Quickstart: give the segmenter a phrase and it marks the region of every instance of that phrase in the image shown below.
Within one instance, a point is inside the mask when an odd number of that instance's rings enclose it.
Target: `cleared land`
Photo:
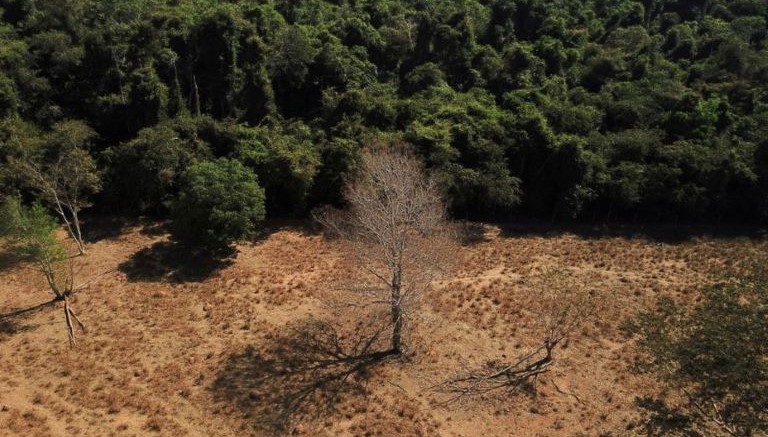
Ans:
[[[654,389],[653,381],[630,372],[637,353],[618,327],[664,294],[686,302],[697,298],[696,288],[713,280],[722,271],[768,250],[766,239],[755,237],[693,237],[669,240],[655,235],[587,230],[553,233],[475,225],[475,239],[463,246],[463,261],[458,271],[429,291],[413,324],[409,359],[372,366],[356,361],[352,368],[337,362],[324,369],[322,384],[294,371],[316,358],[321,343],[350,345],[366,335],[366,313],[337,306],[340,282],[357,272],[342,258],[337,244],[299,226],[277,227],[256,243],[238,246],[239,254],[231,263],[214,263],[176,248],[156,225],[138,224],[121,227],[103,223],[100,238],[92,238],[88,255],[75,260],[77,283],[87,283],[73,301],[88,330],[74,351],[68,347],[61,308],[56,307],[0,322],[0,435],[61,436],[201,435],[218,436],[281,434],[314,435],[534,436],[629,435],[642,433],[633,399]],[[531,292],[528,279],[546,265],[566,268],[585,285],[607,294],[606,307],[559,351],[553,369],[539,381],[536,398],[526,392],[440,407],[441,396],[428,388],[467,366],[491,359],[515,358],[539,343],[536,320],[536,295]],[[31,306],[49,299],[42,278],[27,266],[7,261],[0,269],[0,314]],[[275,428],[282,405],[301,413],[283,430]],[[329,337],[330,328],[310,321],[327,321],[341,336]]]

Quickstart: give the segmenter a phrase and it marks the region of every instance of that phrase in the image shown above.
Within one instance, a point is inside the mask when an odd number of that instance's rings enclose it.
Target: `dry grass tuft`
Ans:
[[[323,415],[306,414],[292,421],[290,429],[298,435],[467,435],[625,435],[641,432],[633,403],[634,397],[653,389],[653,383],[629,372],[636,351],[617,329],[622,322],[666,294],[681,302],[695,302],[699,285],[712,281],[722,269],[738,270],[754,254],[768,250],[765,240],[699,238],[660,245],[646,238],[506,233],[491,226],[479,225],[461,250],[465,260],[456,274],[435,285],[422,301],[425,311],[414,321],[409,361],[374,366],[346,381],[354,390],[344,392]],[[215,387],[232,357],[273,358],[289,327],[304,319],[330,320],[347,345],[371,325],[372,315],[340,310],[328,304],[338,292],[334,287],[356,271],[341,258],[338,244],[300,230],[279,229],[254,244],[242,245],[233,261],[197,276],[190,272],[183,251],[170,261],[161,249],[165,238],[155,232],[143,233],[141,226],[128,227],[91,245],[88,256],[76,258],[80,278],[92,280],[77,298],[76,306],[89,329],[76,350],[68,349],[58,308],[36,313],[23,320],[0,321],[0,435],[20,436],[191,435],[219,436],[264,435],[269,430],[253,425],[267,417],[262,408],[266,386],[256,386],[227,399]],[[493,358],[513,359],[540,342],[537,305],[542,303],[530,280],[546,265],[566,269],[574,280],[607,294],[604,310],[564,344],[551,370],[540,380],[536,399],[525,396],[457,408],[434,407],[428,387],[446,378],[461,363],[481,363]],[[21,262],[0,269],[0,313],[41,303],[46,298],[44,284]],[[256,376],[231,374],[239,386],[258,383]]]

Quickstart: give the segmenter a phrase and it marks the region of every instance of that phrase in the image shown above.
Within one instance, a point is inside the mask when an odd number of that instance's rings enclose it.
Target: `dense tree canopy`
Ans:
[[[514,212],[550,217],[743,220],[762,221],[768,213],[768,4],[763,0],[428,0],[257,0],[3,0],[0,4],[0,161],[19,155],[62,122],[78,121],[96,132],[89,151],[105,176],[103,193],[95,201],[102,210],[165,213],[178,190],[178,177],[195,161],[222,158],[236,159],[257,174],[265,189],[269,215],[304,214],[314,203],[339,202],[344,173],[358,164],[361,144],[378,139],[410,141],[446,186],[453,214],[505,217]],[[24,191],[12,175],[0,175],[0,191]]]

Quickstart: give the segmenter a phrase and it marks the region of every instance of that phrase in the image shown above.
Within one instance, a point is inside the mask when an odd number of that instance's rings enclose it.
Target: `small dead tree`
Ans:
[[[76,343],[76,336],[75,323],[85,332],[85,326],[73,311],[69,298],[73,294],[74,269],[72,260],[56,238],[55,233],[58,225],[52,217],[48,215],[44,208],[38,204],[26,208],[17,198],[7,198],[0,208],[0,218],[2,222],[0,228],[0,235],[6,236],[15,249],[25,258],[31,259],[36,265],[37,269],[44,277],[54,298],[45,305],[64,302],[64,311],[69,341],[73,347]]]
[[[88,197],[101,189],[100,177],[94,160],[83,147],[94,135],[93,131],[81,122],[69,121],[57,124],[46,141],[52,150],[40,157],[11,158],[9,163],[12,168],[26,176],[25,182],[33,189],[38,192],[41,199],[50,205],[63,220],[70,235],[75,242],[78,252],[82,255],[86,253],[84,241],[82,235],[79,214],[81,210],[90,206]]]
[[[428,176],[423,165],[409,146],[402,144],[375,144],[363,151],[360,169],[347,184],[344,194],[348,207],[344,210],[325,208],[315,212],[315,218],[344,242],[360,267],[368,273],[370,281],[357,281],[354,289],[370,304],[382,304],[387,306],[392,330],[390,353],[397,356],[403,352],[403,329],[410,310],[422,291],[449,268],[455,253],[453,233],[446,219],[446,207],[436,181]]]
[[[530,280],[530,291],[536,298],[538,306],[535,312],[539,332],[543,337],[542,344],[512,362],[497,360],[488,360],[483,367],[468,370],[434,387],[439,392],[447,393],[449,397],[442,404],[455,403],[467,397],[484,395],[502,389],[513,389],[530,383],[535,391],[539,376],[548,371],[554,361],[554,352],[558,346],[586,321],[593,317],[600,307],[600,298],[595,291],[591,291],[575,281],[567,271],[548,268]]]

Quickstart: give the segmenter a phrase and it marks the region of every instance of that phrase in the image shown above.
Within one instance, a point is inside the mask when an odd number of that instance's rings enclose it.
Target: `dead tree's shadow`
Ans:
[[[230,356],[211,387],[215,400],[229,403],[237,408],[252,421],[255,427],[267,432],[280,434],[290,431],[291,426],[298,421],[305,421],[333,415],[340,402],[354,396],[366,396],[366,381],[371,377],[373,368],[391,355],[389,351],[381,352],[374,351],[379,334],[373,334],[364,339],[352,340],[343,338],[327,323],[314,321],[305,323],[271,339],[268,343],[259,348],[249,346],[243,351]]]
[[[182,282],[198,282],[206,279],[218,271],[230,265],[236,255],[236,249],[231,247],[217,251],[212,251],[192,248],[176,242],[163,241],[154,244],[135,253],[125,262],[120,264],[118,268],[121,272],[125,273],[129,281],[159,281]]]
[[[2,318],[0,318],[0,343],[6,338],[21,332],[32,330],[34,326],[21,323],[19,320],[13,320]]]

